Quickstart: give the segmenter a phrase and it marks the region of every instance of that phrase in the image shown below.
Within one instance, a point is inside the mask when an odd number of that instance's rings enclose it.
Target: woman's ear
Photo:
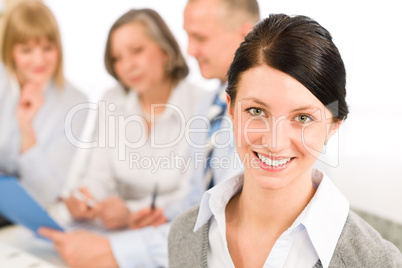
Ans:
[[[342,120],[337,120],[335,121],[330,124],[329,123],[329,128],[327,130],[327,134],[325,143],[326,145],[326,143],[338,130],[342,122]]]
[[[231,105],[231,98],[226,92],[227,106],[228,114],[232,121],[233,121],[233,113]]]

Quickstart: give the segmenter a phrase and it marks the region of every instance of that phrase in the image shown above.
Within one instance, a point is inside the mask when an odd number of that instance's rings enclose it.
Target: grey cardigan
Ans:
[[[391,243],[383,239],[379,233],[353,212],[349,211],[347,219],[337,244],[329,266],[331,268],[346,267],[385,268],[402,268],[402,255],[398,249]],[[193,231],[198,214],[199,206],[195,206],[174,220],[170,229],[168,246],[169,264],[169,268],[185,268],[189,267],[193,268],[204,267],[208,267],[207,262],[207,255],[209,244],[208,240],[209,224],[205,224],[195,232]],[[322,267],[321,263],[319,260],[313,268],[318,268]]]

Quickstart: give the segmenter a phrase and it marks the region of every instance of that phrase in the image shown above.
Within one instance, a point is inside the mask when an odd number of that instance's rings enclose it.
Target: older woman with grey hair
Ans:
[[[195,114],[196,103],[203,95],[205,91],[184,80],[188,73],[188,68],[177,42],[165,23],[157,13],[150,9],[129,10],[117,20],[111,28],[107,41],[105,56],[106,69],[119,83],[106,93],[99,105],[99,114],[97,130],[95,134],[97,146],[91,153],[84,177],[77,191],[65,201],[69,210],[74,218],[90,220],[96,218],[101,220],[106,228],[113,229],[130,228],[134,230],[106,238],[87,231],[64,233],[46,228],[41,228],[39,233],[53,241],[56,249],[70,267],[128,267],[135,266],[152,267],[153,257],[163,255],[157,262],[167,263],[166,244],[157,242],[166,240],[168,225],[164,224],[160,228],[163,235],[153,232],[153,226],[158,226],[175,217],[168,212],[170,207],[178,203],[186,193],[188,180],[191,170],[187,165],[191,147],[183,136],[188,126],[185,121]]]
[[[196,103],[204,91],[184,80],[189,70],[176,40],[164,21],[153,9],[137,9],[128,11],[115,22],[110,30],[106,45],[105,56],[105,65],[108,73],[116,79],[119,84],[103,96],[105,114],[100,112],[97,133],[98,147],[93,150],[82,182],[79,187],[78,194],[86,198],[95,200],[97,204],[91,207],[74,195],[65,201],[73,217],[79,219],[100,218],[106,227],[112,229],[129,227],[138,228],[148,225],[155,226],[165,222],[169,217],[163,211],[182,198],[186,192],[187,181],[192,169],[175,162],[174,156],[184,159],[188,158],[190,147],[183,135],[186,125],[185,119],[194,115]]]

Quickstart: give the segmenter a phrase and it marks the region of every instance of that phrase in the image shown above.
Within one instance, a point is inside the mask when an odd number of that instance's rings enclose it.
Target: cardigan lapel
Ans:
[[[207,268],[208,267],[207,256],[209,245],[209,222],[211,221],[209,221],[203,225],[202,228],[202,239],[199,240],[202,242],[202,251],[201,260],[201,264],[203,268]]]

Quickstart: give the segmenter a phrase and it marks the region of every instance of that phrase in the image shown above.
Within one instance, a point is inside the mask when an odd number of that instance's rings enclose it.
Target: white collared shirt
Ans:
[[[76,146],[70,142],[66,134],[71,127],[74,137],[80,137],[86,118],[87,112],[85,108],[76,112],[71,122],[66,120],[69,113],[76,105],[87,102],[87,97],[67,81],[60,90],[51,79],[47,84],[43,92],[44,102],[34,117],[33,128],[35,133],[36,143],[33,147],[21,154],[21,137],[16,110],[20,99],[20,87],[15,77],[9,74],[4,65],[0,62],[0,174],[12,175],[17,177],[24,188],[41,204],[47,206],[57,202],[69,170],[71,161],[76,151]]]
[[[346,199],[339,191],[328,177],[318,170],[314,170],[312,176],[313,185],[317,190],[315,194],[303,211],[294,222],[290,228],[283,233],[274,245],[263,267],[292,267],[309,268],[313,267],[316,262],[320,260],[324,268],[328,266],[341,233],[347,217],[349,209],[349,204]],[[194,231],[197,230],[210,219],[208,262],[208,267],[234,267],[227,245],[226,234],[225,208],[230,199],[242,189],[243,183],[243,175],[235,177],[220,184],[206,192],[202,199],[198,216]]]
[[[99,146],[91,151],[87,169],[83,177],[80,187],[87,187],[97,200],[102,200],[112,195],[117,194],[126,201],[127,206],[134,212],[151,205],[153,191],[157,183],[158,193],[155,206],[164,209],[175,203],[180,201],[188,190],[188,178],[192,171],[192,166],[189,161],[190,147],[186,139],[185,132],[188,126],[187,122],[195,113],[195,104],[206,92],[202,89],[183,80],[172,90],[166,107],[161,114],[157,115],[149,134],[144,124],[146,116],[143,112],[139,96],[135,90],[130,90],[126,93],[122,87],[118,86],[107,92],[103,98],[105,102],[105,113],[100,112],[97,132],[94,139],[98,141]]]

